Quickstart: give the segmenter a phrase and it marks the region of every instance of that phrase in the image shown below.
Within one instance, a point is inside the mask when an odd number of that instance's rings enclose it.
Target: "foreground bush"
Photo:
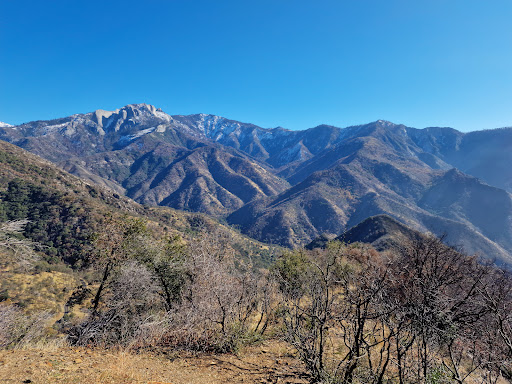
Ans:
[[[125,231],[130,237],[111,244],[108,254],[115,253],[116,259],[106,258],[102,262],[104,273],[94,300],[92,312],[85,321],[70,328],[69,335],[71,343],[83,345],[122,345],[134,347],[156,346],[222,352],[234,351],[246,342],[256,340],[266,330],[270,311],[268,289],[262,287],[263,275],[258,279],[250,269],[238,264],[229,248],[230,238],[223,233],[203,233],[189,241],[188,247],[181,244],[179,239],[158,242],[147,236],[143,230]]]
[[[143,336],[147,336],[146,328],[157,319],[161,310],[160,299],[157,293],[156,279],[144,266],[132,260],[122,265],[115,277],[110,283],[110,291],[101,310],[93,312],[86,320],[70,329],[69,334],[69,339],[72,343],[82,345],[93,344],[105,346],[116,345],[130,346]]]
[[[35,343],[43,339],[47,336],[48,329],[52,316],[50,312],[44,312],[28,315],[23,312],[19,307],[11,304],[0,303],[0,348],[7,348],[27,346]]]
[[[311,382],[368,383],[415,383],[470,382],[495,383],[499,378],[508,377],[512,360],[511,325],[512,282],[508,274],[491,267],[478,264],[474,258],[468,257],[443,244],[441,240],[431,237],[427,237],[403,243],[401,248],[392,253],[378,254],[367,246],[347,246],[334,242],[325,250],[289,252],[276,263],[275,270],[283,300],[281,314],[285,328],[285,337],[295,348],[311,375]]]

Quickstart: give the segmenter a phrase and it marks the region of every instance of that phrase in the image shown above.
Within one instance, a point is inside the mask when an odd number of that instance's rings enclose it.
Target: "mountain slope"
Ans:
[[[438,234],[447,233],[449,242],[463,245],[466,251],[505,261],[509,259],[512,251],[511,235],[512,199],[510,194],[500,189],[488,186],[477,179],[454,170],[446,171],[449,165],[434,156],[427,157],[406,133],[405,127],[378,122],[366,126],[359,130],[357,137],[347,137],[344,141],[296,167],[287,178],[295,186],[274,198],[249,204],[228,216],[228,222],[239,226],[245,233],[265,241],[272,241],[290,246],[303,245],[323,233],[336,235],[359,223],[367,217],[379,214],[389,214],[417,230],[428,231]]]
[[[421,235],[419,231],[414,231],[388,215],[377,215],[368,218],[332,240],[340,241],[349,244],[359,242],[371,244],[376,250],[383,251],[400,245],[404,240],[413,240],[418,239]],[[306,246],[307,250],[326,246],[329,240],[326,236],[321,236]]]
[[[279,193],[289,187],[288,183],[271,172],[262,164],[235,149],[229,149],[199,137],[193,128],[182,128],[172,117],[149,105],[128,105],[114,112],[100,111],[44,122],[40,121],[21,125],[12,129],[4,128],[0,133],[0,138],[9,141],[58,164],[70,172],[123,193],[141,203],[153,205],[167,205],[175,208],[221,216],[240,207],[251,200]]]
[[[209,213],[239,227],[242,232],[260,240],[290,246],[304,245],[323,233],[336,236],[370,216],[387,214],[416,230],[438,233],[447,232],[451,242],[464,245],[467,251],[505,260],[512,254],[512,219],[511,194],[506,192],[512,177],[507,167],[510,162],[511,129],[464,133],[448,128],[415,129],[381,120],[368,124],[344,128],[323,125],[303,131],[292,131],[281,128],[268,129],[211,115],[171,116],[148,104],[133,104],[111,112],[101,110],[56,120],[32,122],[15,127],[0,127],[0,137],[53,161],[72,173],[108,187],[148,205],[164,205],[184,210]],[[456,167],[466,173],[450,171]]]
[[[240,257],[244,257],[250,249],[253,254],[253,260],[256,265],[264,265],[270,261],[258,257],[265,257],[267,247],[243,236],[227,227],[204,215],[177,211],[166,207],[145,207],[111,190],[92,184],[61,170],[52,163],[11,144],[0,140],[0,221],[29,219],[23,235],[43,245],[42,251],[46,254],[46,260],[52,263],[64,262],[72,267],[79,268],[84,264],[89,256],[95,235],[104,230],[103,225],[106,217],[129,218],[141,218],[149,223],[149,227],[162,236],[171,235],[180,235],[185,238],[200,227],[215,229],[228,234],[233,239],[232,244]]]
[[[512,128],[505,128],[470,132],[465,134],[449,128],[428,128],[421,130],[409,128],[408,131],[411,137],[426,153],[430,153],[466,173],[479,178],[489,184],[512,192],[512,171],[509,166],[512,162]]]

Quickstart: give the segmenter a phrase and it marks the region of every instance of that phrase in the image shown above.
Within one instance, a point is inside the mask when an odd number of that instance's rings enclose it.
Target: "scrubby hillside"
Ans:
[[[6,142],[0,142],[0,221],[5,222],[18,222],[22,224],[17,233],[9,232],[4,235],[14,236],[35,248],[34,258],[21,269],[19,265],[23,254],[0,246],[1,264],[0,298],[19,305],[30,311],[48,309],[58,316],[74,312],[65,305],[74,295],[95,290],[101,277],[96,262],[98,255],[98,243],[109,230],[109,235],[114,236],[116,231],[123,230],[124,223],[139,222],[144,224],[151,236],[162,239],[179,237],[187,242],[199,231],[208,230],[221,233],[232,238],[228,246],[238,259],[257,267],[270,264],[272,250],[231,230],[212,219],[200,214],[184,213],[163,207],[144,207],[113,191],[84,181],[61,170],[51,163]]]

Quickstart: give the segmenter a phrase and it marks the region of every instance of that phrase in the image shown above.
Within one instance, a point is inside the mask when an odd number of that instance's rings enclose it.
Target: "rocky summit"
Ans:
[[[99,110],[48,121],[35,121],[16,126],[0,125],[0,139],[13,143],[55,163],[75,175],[108,187],[143,204],[169,206],[177,209],[206,213],[236,226],[244,233],[259,240],[291,247],[305,245],[322,234],[329,238],[337,236],[371,216],[385,214],[415,230],[439,234],[446,233],[448,242],[461,246],[468,252],[506,264],[512,263],[512,173],[509,167],[512,162],[512,127],[464,133],[450,128],[412,128],[382,120],[363,125],[344,128],[324,125],[301,131],[278,128],[269,129],[212,115],[170,115],[149,104],[131,104],[114,111]]]

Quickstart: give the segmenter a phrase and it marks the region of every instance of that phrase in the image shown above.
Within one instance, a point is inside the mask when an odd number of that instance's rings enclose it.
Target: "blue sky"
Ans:
[[[0,121],[16,124],[33,120],[59,117],[101,109],[113,110],[130,103],[149,102],[171,114],[210,113],[266,127],[282,126],[291,129],[303,129],[325,123],[343,127],[383,119],[420,128],[428,126],[450,126],[463,131],[512,126],[512,0],[479,1],[467,0],[361,0],[341,1],[263,0],[251,1],[197,0],[94,1],[70,0],[52,1],[0,0]]]

